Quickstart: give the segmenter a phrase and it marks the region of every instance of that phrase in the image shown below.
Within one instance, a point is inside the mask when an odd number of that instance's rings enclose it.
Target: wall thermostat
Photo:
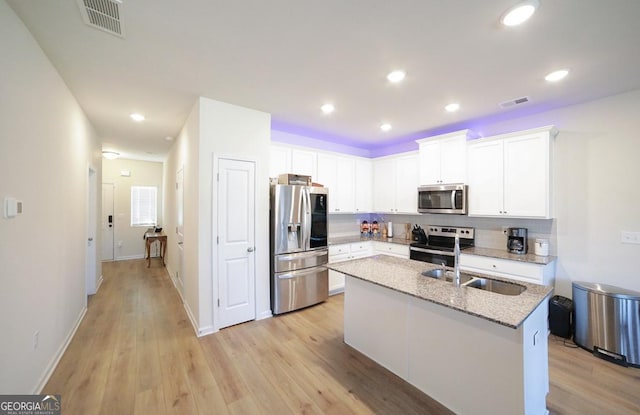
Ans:
[[[11,197],[4,198],[4,218],[12,218],[22,213],[23,209],[23,202]]]

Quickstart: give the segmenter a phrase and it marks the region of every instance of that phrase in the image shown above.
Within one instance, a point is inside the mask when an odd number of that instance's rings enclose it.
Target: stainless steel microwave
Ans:
[[[423,213],[454,214],[463,215],[467,215],[467,186],[463,184],[447,184],[443,185],[428,185],[418,187],[418,212]]]

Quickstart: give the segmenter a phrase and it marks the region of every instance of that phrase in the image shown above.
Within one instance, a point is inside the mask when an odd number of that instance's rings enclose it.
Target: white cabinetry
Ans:
[[[458,183],[465,183],[467,176],[467,141],[472,135],[471,130],[463,130],[448,134],[416,140],[419,145],[419,185],[437,184]]]
[[[373,181],[374,185],[373,194],[373,207],[376,212],[385,213],[408,213],[413,214],[417,213],[418,162],[418,158],[417,154],[406,154],[399,156],[386,157],[374,161],[374,168]]]
[[[527,262],[515,261],[504,259],[460,253],[460,265],[461,269],[468,271],[523,281],[543,285],[553,285],[555,280],[555,269],[554,262],[547,264],[539,264]]]
[[[551,126],[479,140],[469,144],[467,154],[468,158],[469,216],[519,217],[524,218],[551,218],[551,140],[555,133]]]
[[[329,263],[335,263],[370,256],[372,253],[372,247],[371,242],[367,241],[346,244],[334,245],[329,246]],[[334,295],[344,291],[345,281],[344,274],[329,269],[329,294]]]
[[[334,154],[319,153],[317,157],[318,163],[317,167],[318,171],[317,181],[329,189],[329,213],[336,213],[355,212],[356,210],[356,163],[355,158],[332,155]]]
[[[409,246],[400,244],[385,242],[377,241],[373,241],[373,249],[375,254],[382,254],[409,259],[410,252],[409,251]]]
[[[280,174],[289,173],[291,172],[291,148],[288,147],[271,145],[270,151],[269,177],[278,177]]]
[[[289,173],[312,176],[312,180],[316,181],[317,169],[317,152],[281,145],[271,145],[270,152],[270,163],[269,167],[270,177],[278,177],[280,174]]]
[[[371,212],[373,209],[372,199],[373,179],[372,163],[370,160],[359,158],[355,158],[355,179],[354,183],[355,187],[355,212]]]

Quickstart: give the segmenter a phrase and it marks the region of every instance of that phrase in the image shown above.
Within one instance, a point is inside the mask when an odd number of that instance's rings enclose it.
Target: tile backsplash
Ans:
[[[337,237],[359,234],[360,224],[364,219],[370,222],[376,220],[380,223],[389,221],[393,222],[394,237],[403,237],[405,233],[405,223],[418,224],[424,228],[429,225],[471,227],[476,229],[476,246],[485,248],[506,249],[507,239],[503,232],[503,227],[522,227],[528,229],[528,238],[529,252],[533,252],[535,238],[549,239],[549,255],[557,255],[556,226],[556,221],[552,219],[545,220],[533,219],[498,218],[485,218],[456,215],[428,214],[414,215],[392,214],[330,214],[329,219],[329,237]]]

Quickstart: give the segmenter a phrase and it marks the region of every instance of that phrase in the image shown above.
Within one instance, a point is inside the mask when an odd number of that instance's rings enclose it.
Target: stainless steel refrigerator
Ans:
[[[294,185],[272,184],[270,192],[271,268],[271,306],[273,314],[280,314],[322,302],[328,298],[328,271],[325,265],[328,261],[327,229],[328,188]]]

